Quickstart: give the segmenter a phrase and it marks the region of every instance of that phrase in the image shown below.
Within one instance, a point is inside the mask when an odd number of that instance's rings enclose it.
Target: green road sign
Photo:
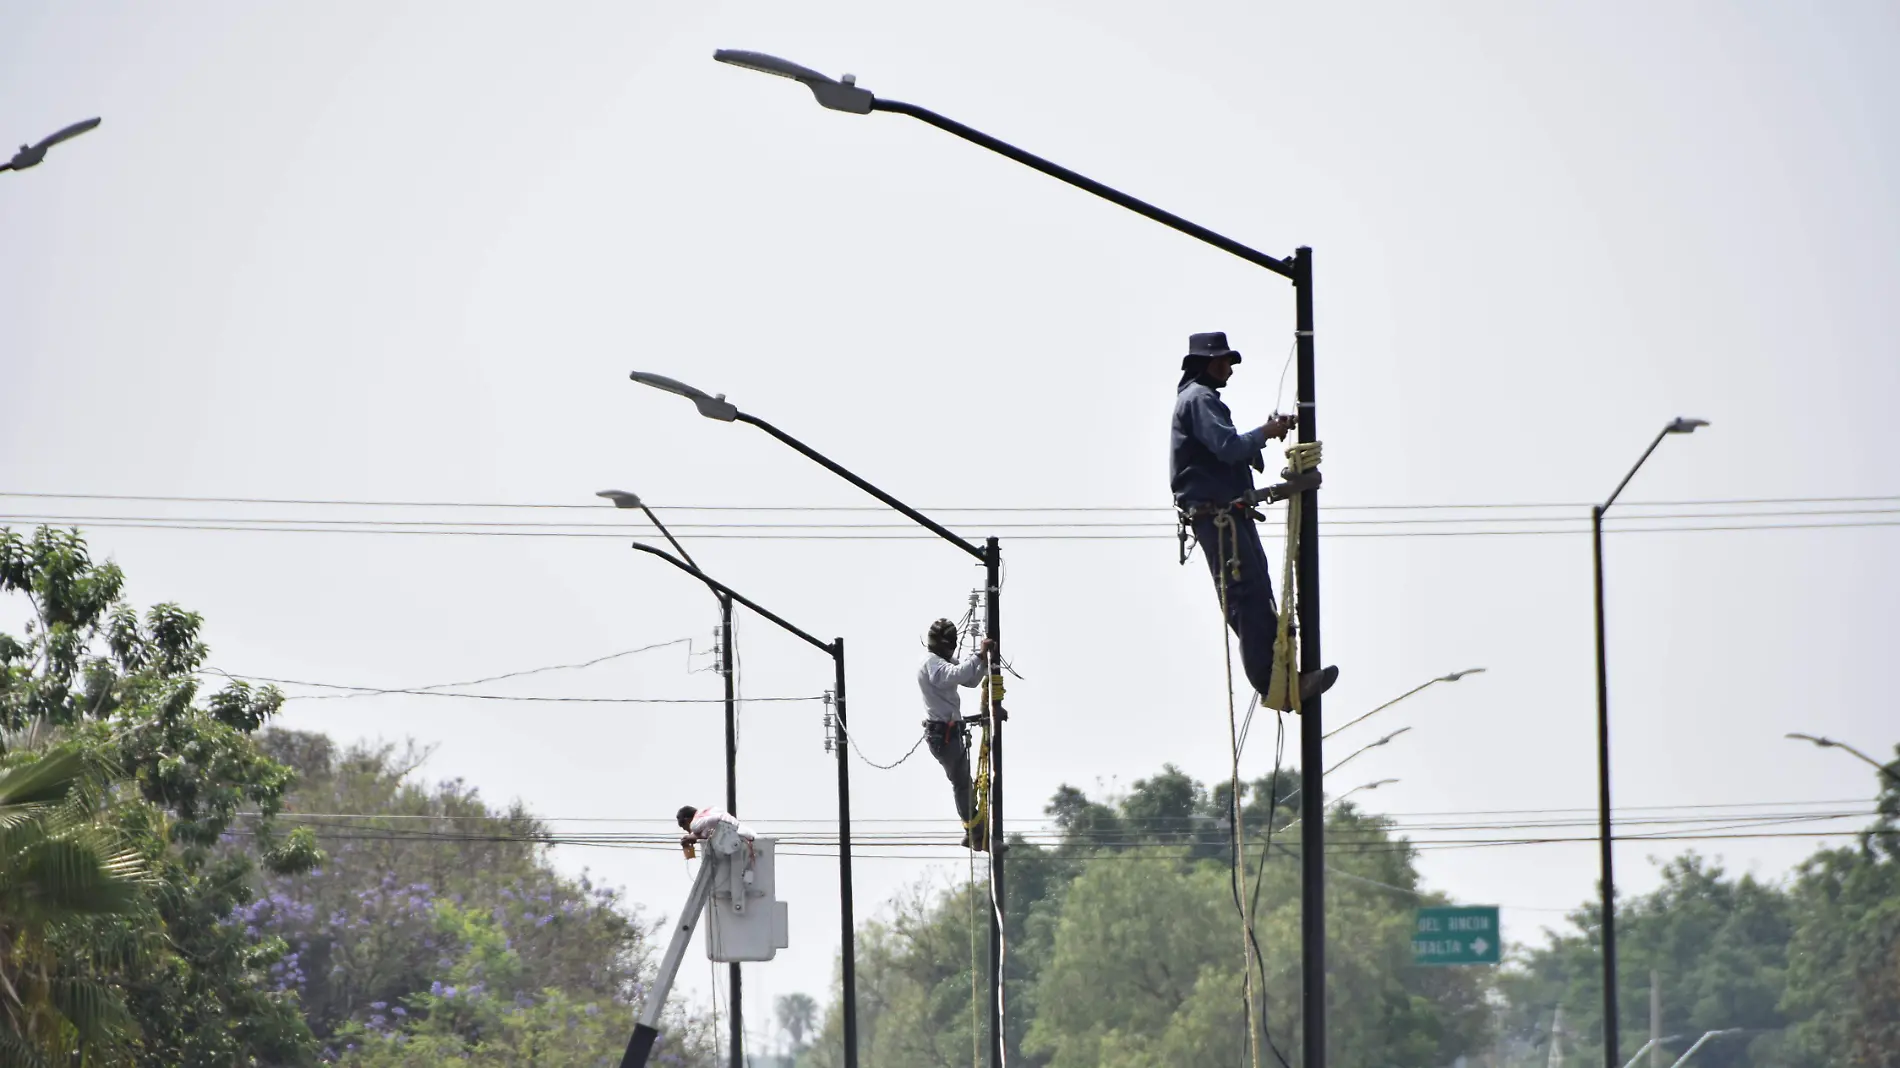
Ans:
[[[1413,941],[1414,963],[1422,965],[1498,964],[1501,956],[1501,935],[1498,906],[1469,906],[1465,907],[1420,907],[1416,913],[1416,925]]]

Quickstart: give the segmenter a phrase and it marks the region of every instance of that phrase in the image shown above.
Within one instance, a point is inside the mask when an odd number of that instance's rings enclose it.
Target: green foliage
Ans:
[[[1064,838],[1053,849],[1011,842],[1006,974],[1011,1064],[1060,1068],[1101,1065],[1122,1068],[1246,1061],[1247,1031],[1242,976],[1250,966],[1273,1043],[1292,1061],[1299,1057],[1298,806],[1280,803],[1265,780],[1248,785],[1241,812],[1249,829],[1245,884],[1233,872],[1229,789],[1210,790],[1170,765],[1111,804],[1063,786],[1047,806]],[[1331,1057],[1338,1064],[1444,1064],[1487,1045],[1490,1019],[1483,976],[1471,969],[1420,969],[1411,964],[1412,907],[1421,902],[1409,848],[1383,823],[1343,806],[1328,817],[1329,835],[1343,845],[1330,867]],[[912,893],[859,935],[860,1044],[865,1063],[896,1066],[958,1064],[971,1055],[971,969],[986,1000],[988,887],[980,883]],[[839,1064],[836,1012],[801,1065],[826,1068]],[[1261,880],[1254,926],[1260,957],[1248,955],[1236,895],[1252,898],[1255,872]],[[987,1003],[980,1000],[974,1027],[986,1045]],[[1282,775],[1279,799],[1291,792],[1294,778]],[[1271,822],[1276,837],[1269,853],[1264,834]]]
[[[75,948],[90,920],[139,913],[148,872],[142,858],[100,819],[99,806],[112,769],[82,750],[53,744],[52,733],[36,728],[0,733],[0,921],[0,1049],[9,1061],[34,1064],[89,1054],[96,1060],[122,1055],[123,1040],[134,1028],[118,993],[83,974],[90,960]]]
[[[305,850],[280,848],[271,819],[292,779],[288,768],[261,755],[249,733],[282,702],[276,691],[234,684],[200,705],[197,674],[207,658],[199,617],[174,605],[157,605],[140,617],[122,598],[125,577],[115,565],[94,563],[80,534],[40,528],[30,540],[0,529],[0,590],[25,599],[32,612],[23,637],[0,635],[0,726],[17,729],[34,722],[61,728],[73,750],[122,777],[103,816],[150,873],[152,886],[134,915],[106,916],[62,927],[49,941],[65,961],[83,967],[63,996],[76,1008],[92,1003],[83,979],[116,988],[130,1018],[119,1037],[136,1060],[165,1064],[301,1063],[316,1051],[293,997],[267,987],[262,977],[284,947],[247,938],[222,921],[250,898],[259,855],[290,869],[315,859]],[[238,829],[240,812],[262,813]]]
[[[231,916],[256,938],[280,938],[290,951],[271,969],[272,984],[298,995],[310,1025],[331,1056],[349,1065],[534,1064],[559,1068],[617,1062],[652,972],[652,924],[622,904],[615,891],[557,873],[548,859],[545,829],[517,806],[495,811],[459,780],[425,786],[412,777],[427,753],[387,746],[339,751],[321,735],[272,730],[264,734],[263,748],[297,770],[298,786],[286,800],[284,820],[297,827],[285,843],[305,837],[327,857],[321,868],[304,873],[265,876],[260,897]],[[714,1039],[704,1021],[676,1009],[663,1028],[670,1064],[715,1064]]]
[[[1677,1056],[1703,1032],[1741,1027],[1743,1033],[1710,1041],[1696,1054],[1696,1064],[1719,1068],[1900,1068],[1900,761],[1884,770],[1878,819],[1854,847],[1817,851],[1784,885],[1728,875],[1720,866],[1690,853],[1664,863],[1661,888],[1618,904],[1619,1020],[1629,1055],[1648,1033],[1651,975],[1659,986],[1663,1034],[1685,1037],[1664,1047]],[[1530,1059],[1547,1046],[1553,1011],[1561,1003],[1571,1046],[1580,1056],[1601,1058],[1600,910],[1588,904],[1569,917],[1573,928],[1524,955],[1500,980],[1502,1051]]]
[[[1882,768],[1877,822],[1853,847],[1822,851],[1802,865],[1790,893],[1792,908],[1801,919],[1789,946],[1788,986],[1781,1007],[1799,1020],[1791,1029],[1786,1051],[1789,1065],[1844,1065],[1853,1068],[1900,1068],[1900,759]]]

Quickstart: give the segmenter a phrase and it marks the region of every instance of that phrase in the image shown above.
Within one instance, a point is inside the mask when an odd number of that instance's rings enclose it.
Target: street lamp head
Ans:
[[[596,496],[610,500],[616,508],[625,509],[633,509],[642,507],[641,499],[636,494],[622,490],[605,490],[597,492]]]
[[[817,71],[778,57],[762,53],[742,50],[721,49],[716,51],[713,58],[719,62],[800,82],[809,88],[819,103],[825,108],[855,114],[870,114],[875,97],[871,92],[855,85],[855,75],[847,74],[841,79],[833,79]]]
[[[1455,682],[1467,676],[1484,672],[1488,669],[1481,667],[1476,668],[1460,670],[1441,677],[1436,681]]]
[[[701,415],[715,420],[731,422],[737,418],[738,412],[736,406],[726,401],[724,394],[710,395],[696,388],[665,376],[641,371],[630,372],[630,378],[634,381],[691,399]]]
[[[1665,431],[1669,433],[1686,434],[1691,433],[1698,428],[1711,425],[1706,420],[1684,417],[1678,417],[1669,424]]]
[[[55,145],[89,131],[99,125],[101,120],[96,117],[67,126],[33,145],[21,145],[19,150],[6,164],[0,164],[0,170],[24,170],[37,165],[43,161],[48,150]]]
[[[1840,743],[1829,738],[1796,732],[1786,734],[1785,737],[1795,740],[1804,740],[1823,748],[1839,747]]]

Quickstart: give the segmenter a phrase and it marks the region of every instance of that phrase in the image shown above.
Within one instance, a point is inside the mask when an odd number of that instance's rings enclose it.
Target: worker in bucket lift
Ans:
[[[1190,526],[1219,590],[1222,568],[1226,566],[1226,620],[1238,639],[1245,675],[1264,701],[1272,691],[1273,656],[1278,617],[1269,564],[1256,529],[1254,504],[1278,501],[1319,484],[1319,472],[1281,473],[1288,481],[1256,491],[1252,471],[1264,469],[1263,453],[1267,439],[1282,439],[1298,424],[1295,416],[1277,414],[1259,427],[1239,432],[1219,392],[1229,381],[1242,355],[1229,346],[1224,332],[1190,334],[1188,354],[1182,358],[1171,430],[1171,489],[1183,523]],[[1337,680],[1338,668],[1329,666],[1300,675],[1301,701],[1323,694]],[[1232,516],[1231,533],[1223,533],[1215,519],[1223,513]]]
[[[681,838],[681,845],[690,857],[694,844],[703,841],[713,853],[723,856],[733,855],[743,845],[747,851],[748,863],[753,855],[754,832],[731,814],[719,808],[696,809],[690,805],[680,807],[676,815],[679,826],[688,833]]]
[[[968,828],[972,817],[972,791],[969,731],[961,716],[958,687],[974,688],[988,676],[987,655],[991,642],[985,637],[976,651],[961,661],[954,660],[960,635],[957,626],[946,618],[931,623],[925,642],[928,654],[917,674],[926,712],[923,728],[931,754],[943,768],[951,783],[956,811],[965,828],[962,845],[966,848],[984,849],[983,828]]]

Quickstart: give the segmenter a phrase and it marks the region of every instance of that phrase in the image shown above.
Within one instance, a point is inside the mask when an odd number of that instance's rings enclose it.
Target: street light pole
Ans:
[[[980,561],[985,567],[986,623],[995,662],[1001,665],[1000,646],[1001,551],[998,539],[990,538],[981,549],[793,436],[766,421],[740,410],[722,394],[713,395],[667,376],[633,370],[630,380],[690,399],[702,416],[718,421],[746,423],[760,429]],[[991,732],[990,867],[996,902],[991,911],[992,1052],[995,1066],[1002,1066],[1000,1029],[1002,994],[1001,951],[1004,918],[1003,875],[1005,845],[1002,828],[1003,775],[1001,753],[1001,725],[1004,715],[1000,702],[990,702],[994,712],[988,725]],[[841,651],[837,714],[838,718],[841,804],[848,807],[848,782],[844,764],[849,740],[845,729]],[[856,1058],[855,1005],[849,1002],[846,1030],[848,1057]],[[841,847],[848,866],[850,843],[848,818],[841,833]],[[852,906],[848,878],[840,897],[848,917]],[[854,975],[855,963],[847,952],[842,966],[847,980]]]
[[[743,50],[716,50],[716,61],[805,84],[821,107],[860,116],[878,111],[912,117],[1291,280],[1295,288],[1299,418],[1298,441],[1317,441],[1314,342],[1312,249],[1301,246],[1289,259],[1271,256],[994,137],[917,105],[880,98],[857,84],[852,74],[836,79],[779,57]],[[1302,984],[1305,1033],[1304,1068],[1325,1068],[1325,966],[1323,821],[1318,821],[1303,840],[1302,873]],[[1317,487],[1305,490],[1296,573],[1303,672],[1321,669],[1318,516]],[[1302,778],[1318,793],[1323,755],[1321,698],[1303,701],[1301,737]],[[1003,1068],[1001,1029],[992,1028],[991,1068]],[[1000,998],[1000,963],[992,956],[994,995]],[[992,854],[993,871],[1001,872],[1002,854]],[[1001,772],[994,777],[1000,794]]]
[[[736,688],[734,670],[736,659],[732,626],[732,602],[729,596],[713,590],[720,609],[720,670],[724,681],[726,810],[736,817],[738,813],[736,785],[737,729]],[[741,965],[737,961],[729,963],[730,1068],[745,1068]],[[697,571],[697,563],[638,495],[624,490],[607,490],[596,493],[622,509],[637,508],[655,526],[684,561]]]
[[[1600,878],[1601,905],[1604,1053],[1606,1068],[1620,1068],[1614,885],[1612,821],[1602,539],[1602,517],[1667,435],[1689,433],[1709,423],[1703,420],[1678,417],[1662,429],[1605,502],[1592,508],[1592,536],[1596,670]]]
[[[658,548],[635,541],[631,548],[657,557],[699,580],[720,597],[725,606],[735,601],[833,658],[835,699],[834,711],[838,727],[837,757],[839,814],[842,1002],[845,1068],[858,1068],[857,1013],[855,990],[855,945],[848,759],[846,753],[848,746],[845,694],[845,647],[842,637],[824,642],[700,571],[697,567]],[[742,1033],[735,1031],[735,1049],[742,1058]],[[728,755],[733,754],[733,734],[728,733]]]
[[[1878,773],[1900,784],[1900,761],[1893,765],[1883,764],[1859,749],[1849,744],[1825,737],[1796,732],[1785,734],[1788,739],[1808,741],[1822,748],[1839,748],[1875,768]]]
[[[1467,676],[1485,672],[1487,668],[1479,667],[1454,672],[1446,675],[1433,678],[1378,706],[1338,727],[1326,732],[1324,738],[1329,739],[1349,728],[1411,697],[1437,683],[1456,682]]]

